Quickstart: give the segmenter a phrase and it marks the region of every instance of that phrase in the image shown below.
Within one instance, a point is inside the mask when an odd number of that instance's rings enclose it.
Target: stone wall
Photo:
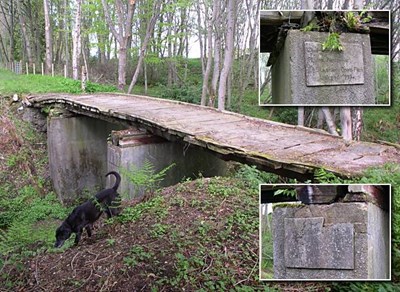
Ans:
[[[84,116],[72,116],[70,117],[50,117],[48,120],[47,130],[50,173],[54,188],[60,200],[64,203],[68,203],[75,202],[77,198],[83,195],[93,195],[98,191],[106,186],[107,160],[107,138],[113,129],[121,129],[121,126],[116,125],[100,120]]]
[[[343,46],[343,51],[322,51],[322,43],[328,38],[328,33],[314,32],[304,32],[297,30],[289,30],[283,49],[272,69],[272,96],[274,104],[317,105],[327,104],[350,105],[361,105],[374,104],[374,83],[372,66],[370,40],[368,34],[344,33],[340,35],[340,40]]]
[[[274,279],[389,279],[389,263],[390,259],[389,248],[390,235],[389,230],[389,216],[387,212],[369,202],[351,202],[347,203],[341,203],[306,205],[296,205],[288,207],[276,207],[273,214],[274,270]]]

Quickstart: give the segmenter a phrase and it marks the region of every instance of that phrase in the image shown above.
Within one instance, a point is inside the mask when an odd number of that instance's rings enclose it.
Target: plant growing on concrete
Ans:
[[[322,50],[325,51],[327,50],[332,51],[343,51],[344,48],[340,41],[340,37],[338,33],[330,33],[328,37],[324,43],[322,43]]]
[[[279,189],[274,192],[274,196],[276,196],[282,194],[289,197],[296,198],[296,190],[294,189]]]

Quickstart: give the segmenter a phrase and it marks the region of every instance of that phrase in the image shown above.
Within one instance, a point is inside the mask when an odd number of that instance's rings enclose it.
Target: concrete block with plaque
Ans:
[[[359,280],[363,279],[386,280],[390,279],[390,239],[389,210],[381,207],[386,204],[376,204],[381,201],[390,201],[388,186],[356,185],[350,185],[344,200],[328,204],[284,204],[274,206],[272,229],[273,233],[274,273],[274,279],[299,280],[326,279],[339,280],[346,279]],[[332,192],[328,189],[321,188],[321,192],[327,191]],[[382,199],[372,199],[378,196]]]
[[[272,68],[272,104],[309,105],[374,105],[374,80],[373,76],[370,38],[368,34],[344,33],[340,34],[340,41],[343,47],[343,51],[336,51],[322,50],[322,44],[327,38],[330,33],[318,32],[304,32],[297,30],[289,30],[285,42],[284,46]]]

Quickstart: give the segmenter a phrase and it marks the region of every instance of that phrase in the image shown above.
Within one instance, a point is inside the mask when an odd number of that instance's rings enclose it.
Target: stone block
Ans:
[[[347,223],[341,223],[328,226],[323,226],[324,220],[323,216],[313,218],[285,218],[285,266],[292,268],[323,269],[354,269],[354,231],[353,224]]]
[[[272,226],[274,247],[274,279],[308,280],[313,279],[373,279],[386,280],[390,278],[390,253],[389,244],[390,240],[389,217],[388,212],[367,201],[362,203],[334,203],[327,205],[305,205],[294,207],[274,207]]]
[[[343,51],[322,51],[322,43],[328,38],[328,33],[316,32],[304,32],[297,30],[290,30],[287,35],[284,46],[276,62],[272,68],[272,104],[308,105],[326,105],[330,104],[345,105],[374,105],[374,82],[372,66],[370,40],[368,34],[343,33],[339,37],[343,47]]]

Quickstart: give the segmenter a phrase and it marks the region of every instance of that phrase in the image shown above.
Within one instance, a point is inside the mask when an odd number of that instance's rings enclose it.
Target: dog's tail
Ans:
[[[119,175],[120,174],[114,171],[110,171],[110,172],[106,174],[106,177],[111,174],[112,174],[116,177],[116,181],[113,187],[111,188],[115,191],[117,190],[121,181],[121,176]]]

